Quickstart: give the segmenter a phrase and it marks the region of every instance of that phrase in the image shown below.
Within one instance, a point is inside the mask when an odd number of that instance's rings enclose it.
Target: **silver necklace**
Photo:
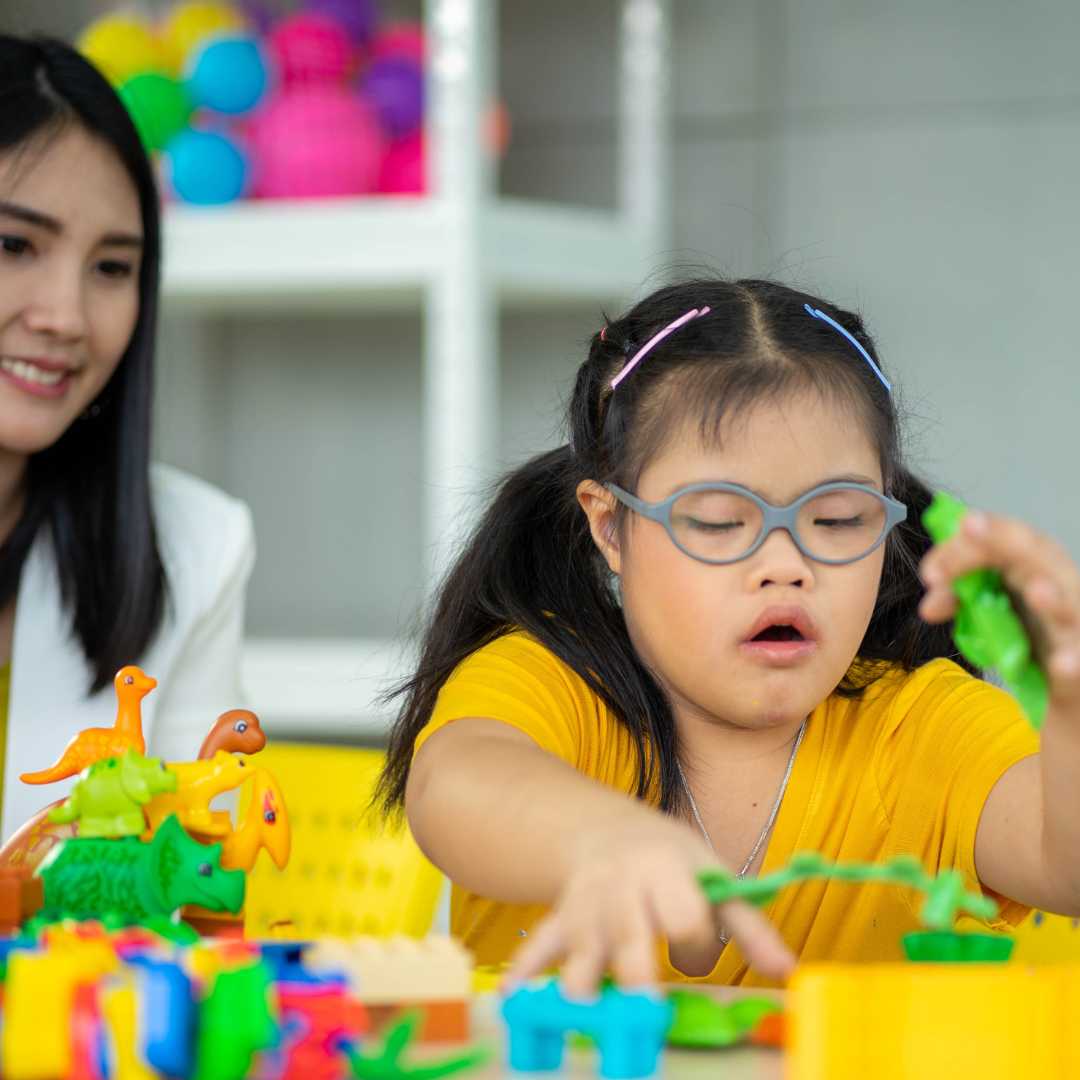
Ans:
[[[767,820],[742,868],[737,872],[736,877],[743,879],[751,868],[774,825],[788,785],[797,753],[805,732],[806,719],[804,719],[794,738],[786,769]],[[677,769],[695,821],[710,848],[716,854],[716,849],[707,830],[680,762],[676,761]],[[722,946],[726,945],[731,938],[718,928],[718,938]]]

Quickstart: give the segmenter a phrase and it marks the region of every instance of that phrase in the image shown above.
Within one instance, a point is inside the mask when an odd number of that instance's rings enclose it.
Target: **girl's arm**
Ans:
[[[563,981],[569,993],[588,993],[609,966],[621,984],[646,985],[656,981],[656,937],[667,936],[673,964],[688,974],[707,974],[719,958],[716,921],[694,877],[697,870],[717,862],[701,838],[684,824],[587,778],[509,725],[493,719],[460,719],[436,732],[416,753],[408,783],[405,802],[410,825],[419,845],[452,880],[472,892],[510,903],[538,903],[553,907],[518,954],[510,976],[514,980],[537,974],[563,956]],[[773,927],[756,910],[734,903],[724,910],[724,919],[752,964],[764,973],[778,977],[788,974],[794,961]]]
[[[1041,753],[1016,764],[1002,776],[985,803],[976,838],[976,863],[982,883],[997,892],[1030,905],[1067,915],[1080,916],[1080,570],[1062,547],[1020,521],[969,512],[957,536],[928,553],[921,570],[927,589],[921,612],[927,620],[946,621],[956,609],[951,582],[971,570],[988,567],[999,569],[1012,592],[1020,597],[1034,619],[1050,687],[1049,707],[1041,736]]]

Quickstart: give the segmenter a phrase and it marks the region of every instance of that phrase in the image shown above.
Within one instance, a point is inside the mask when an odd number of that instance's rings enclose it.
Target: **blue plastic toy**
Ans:
[[[194,1066],[192,1034],[196,1029],[198,1012],[191,980],[179,964],[145,955],[128,956],[127,963],[141,969],[141,1026],[142,1050],[146,1063],[162,1076],[188,1077]]]
[[[612,986],[605,987],[594,1001],[571,1001],[564,996],[554,980],[544,985],[520,989],[503,1001],[502,1014],[508,1027],[509,1065],[512,1070],[526,1072],[546,1072],[558,1070],[562,1064],[567,1033],[578,1032],[593,1038],[599,1054],[599,1074],[608,1080],[632,1080],[652,1075],[655,1071],[674,1012],[671,1004],[650,994],[624,992]]]

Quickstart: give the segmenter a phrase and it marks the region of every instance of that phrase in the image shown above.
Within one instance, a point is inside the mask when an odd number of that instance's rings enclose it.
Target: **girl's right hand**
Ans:
[[[758,911],[739,901],[712,908],[695,878],[698,870],[718,864],[715,856],[702,839],[680,821],[658,817],[650,829],[642,830],[640,819],[629,828],[622,822],[606,830],[590,831],[574,853],[565,884],[552,912],[538,924],[516,955],[504,986],[508,990],[562,961],[561,982],[568,995],[585,996],[594,992],[602,976],[609,970],[621,986],[653,986],[657,981],[657,938],[667,938],[672,963],[688,975],[706,975],[720,956],[717,916],[757,972],[781,980],[791,972],[795,960],[774,927]]]

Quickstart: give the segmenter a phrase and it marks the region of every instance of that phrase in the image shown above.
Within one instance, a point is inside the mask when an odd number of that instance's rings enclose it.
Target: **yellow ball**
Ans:
[[[160,46],[150,26],[136,17],[121,15],[110,15],[97,20],[88,27],[78,39],[77,47],[113,84],[118,85],[137,73],[161,69],[165,62]]]
[[[188,0],[173,7],[161,26],[160,38],[170,70],[174,75],[181,75],[185,70],[188,60],[207,38],[223,33],[246,29],[247,22],[242,13],[228,4],[206,0]]]

